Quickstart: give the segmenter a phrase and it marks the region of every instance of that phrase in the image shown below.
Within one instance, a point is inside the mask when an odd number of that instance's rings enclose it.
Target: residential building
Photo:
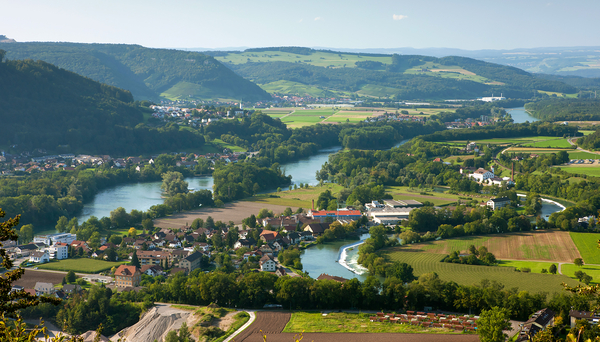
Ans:
[[[275,272],[277,268],[277,264],[274,260],[272,256],[268,255],[266,255],[261,258],[259,262],[261,269],[261,271],[271,272]]]
[[[136,266],[132,266],[120,265],[115,272],[115,283],[117,287],[134,287],[138,286],[141,280],[141,272]]]
[[[47,295],[51,295],[55,293],[56,291],[53,284],[52,283],[42,282],[37,282],[34,288],[36,295],[40,296],[45,294]]]
[[[29,261],[31,262],[40,263],[44,263],[49,262],[50,258],[49,253],[46,251],[34,251],[30,253],[29,257]]]
[[[137,256],[141,266],[146,265],[169,265],[172,257],[170,252],[164,251],[143,251],[137,250]]]
[[[76,284],[65,284],[62,289],[65,294],[75,294],[81,292],[82,290],[81,286]]]
[[[493,210],[508,206],[510,205],[511,201],[508,197],[502,197],[498,198],[490,199],[486,204]]]
[[[59,242],[69,244],[76,240],[76,235],[68,233],[57,233],[55,234],[41,235],[35,236],[33,242],[36,243],[43,243],[48,246],[54,245]]]
[[[570,310],[569,314],[570,320],[570,326],[572,329],[575,328],[577,319],[578,320],[587,320],[590,324],[594,324],[597,325],[600,321],[600,313],[595,311],[586,311],[574,310]]]
[[[141,267],[141,273],[144,274],[154,277],[160,275],[162,275],[164,273],[162,267],[158,265],[145,265]]]
[[[200,268],[202,255],[204,255],[200,252],[197,251],[193,253],[182,259],[179,263],[179,267],[181,268],[185,268],[186,269],[188,274],[192,272],[194,270],[198,268]]]
[[[329,228],[330,223],[312,223],[307,225],[304,229],[305,232],[310,232],[314,237],[319,236],[323,234],[325,230]]]
[[[68,257],[68,247],[67,243],[63,243],[59,242],[54,245],[47,248],[46,250],[48,251],[50,259],[54,259],[58,260],[67,259]]]
[[[531,316],[529,320],[524,323],[522,328],[516,341],[519,342],[530,341],[534,337],[537,332],[544,330],[547,326],[555,324],[554,323],[555,312],[551,310],[546,308],[536,312]]]
[[[337,220],[358,220],[362,218],[362,213],[358,210],[354,210],[345,208],[331,211],[324,210],[318,211],[313,210],[309,210],[308,216],[321,222],[325,222],[328,217],[334,221]]]

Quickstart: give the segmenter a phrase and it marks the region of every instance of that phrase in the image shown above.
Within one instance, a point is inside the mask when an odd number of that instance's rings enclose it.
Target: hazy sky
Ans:
[[[140,44],[149,47],[174,48],[198,48],[293,46],[351,48],[443,47],[469,49],[502,49],[569,46],[600,46],[600,0],[499,0],[360,0],[271,1],[255,0],[174,0],[166,1],[142,0],[0,0],[0,33],[19,41],[54,41]]]

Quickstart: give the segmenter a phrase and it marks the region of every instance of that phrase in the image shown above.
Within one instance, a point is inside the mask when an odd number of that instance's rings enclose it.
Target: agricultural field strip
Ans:
[[[575,286],[578,282],[566,276],[543,274],[515,272],[512,268],[506,267],[482,266],[466,265],[440,262],[445,254],[437,254],[431,253],[402,251],[403,246],[384,250],[383,254],[392,261],[404,262],[412,266],[416,276],[427,273],[436,272],[442,280],[453,281],[462,285],[472,285],[480,283],[481,279],[486,279],[504,284],[507,288],[517,287],[521,290],[525,290],[533,293],[544,292],[550,293],[563,291],[562,282],[566,283],[571,286]]]
[[[429,253],[433,253],[446,255],[454,251],[465,252],[471,244],[477,247],[484,246],[500,260],[506,259],[517,260],[533,260],[561,262],[571,262],[576,258],[581,257],[576,245],[567,232],[557,231],[534,231],[530,232],[499,234],[494,234],[478,236],[469,236],[414,244],[403,246],[402,249],[408,251],[423,251]]]
[[[569,232],[570,235],[574,243],[578,249],[583,259],[585,264],[600,264],[600,252],[598,248],[598,240],[600,240],[600,233],[587,233]]]

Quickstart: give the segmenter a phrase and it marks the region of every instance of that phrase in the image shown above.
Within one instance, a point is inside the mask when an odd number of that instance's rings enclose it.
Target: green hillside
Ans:
[[[100,83],[42,61],[24,60],[9,60],[0,63],[0,102],[2,106],[0,113],[0,120],[3,132],[0,136],[0,149],[12,146],[17,150],[30,150],[36,148],[42,148],[55,152],[77,152],[107,154],[139,154],[166,149],[175,150],[192,146],[201,147],[204,142],[203,136],[187,130],[181,130],[176,125],[159,128],[152,128],[142,124],[144,109],[134,105],[132,94],[128,91]],[[0,50],[0,62],[5,51]]]
[[[104,83],[128,90],[138,99],[157,99],[161,96],[174,100],[181,99],[233,99],[258,100],[271,98],[268,94],[255,84],[237,75],[212,57],[195,52],[147,48],[137,45],[113,44],[47,43],[0,43],[0,48],[7,51],[6,58],[18,60],[26,59],[41,60]]]
[[[242,52],[206,52],[221,61],[246,78],[263,85],[263,89],[284,94],[298,94],[299,85],[330,91],[349,92],[367,96],[403,99],[427,99],[468,98],[489,96],[493,93],[503,93],[506,97],[531,98],[539,91],[575,93],[577,89],[558,80],[538,78],[527,72],[513,67],[495,64],[464,57],[446,57],[442,58],[414,55],[395,55],[344,53],[295,47],[249,49]],[[264,87],[270,84],[283,81],[295,83],[296,87]],[[313,89],[310,93],[314,94],[318,93]]]

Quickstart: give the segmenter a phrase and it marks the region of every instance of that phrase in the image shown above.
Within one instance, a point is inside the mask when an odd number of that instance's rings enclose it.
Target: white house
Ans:
[[[50,258],[49,253],[46,251],[35,251],[30,253],[29,260],[31,262],[40,263],[44,263],[49,262]]]
[[[261,271],[271,272],[275,272],[277,267],[276,263],[270,255],[266,255],[261,258],[259,264],[260,262]]]
[[[55,234],[41,235],[35,236],[33,242],[36,243],[43,243],[48,246],[51,246],[59,242],[69,244],[76,240],[76,235],[68,233],[57,233]]]
[[[482,168],[478,168],[474,173],[467,175],[472,178],[473,178],[478,182],[482,182],[495,177],[493,172],[491,171],[486,170]]]

